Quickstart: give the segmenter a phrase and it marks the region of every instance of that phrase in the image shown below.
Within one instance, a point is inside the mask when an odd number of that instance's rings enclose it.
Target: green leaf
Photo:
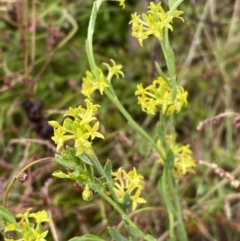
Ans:
[[[90,157],[89,157],[84,153],[82,153],[82,154],[78,156],[81,160],[82,161],[89,165],[93,166],[93,164],[91,160],[91,154],[90,156],[89,154]]]
[[[173,152],[171,148],[168,148],[166,152],[166,166],[171,170],[173,169],[174,165],[174,157],[175,157]]]
[[[15,225],[16,227],[20,228],[20,227],[16,221],[14,216],[6,209],[4,207],[0,206],[0,216],[1,216],[3,220]]]
[[[52,176],[59,178],[66,178],[70,179],[69,175],[66,174],[59,170],[55,171],[52,173]]]
[[[144,238],[145,236],[143,232],[136,227],[128,225],[126,225],[127,230],[130,235],[136,237]]]
[[[5,228],[5,222],[2,216],[0,216],[0,230],[4,230]]]
[[[112,227],[108,227],[108,230],[112,238],[117,241],[128,241],[128,239],[119,233],[114,229]]]
[[[157,239],[152,236],[147,234],[146,237],[147,235],[147,239],[145,240],[150,241],[157,241]]]
[[[86,234],[86,235],[79,237],[75,237],[70,239],[69,241],[106,241],[104,240],[99,237],[95,235],[90,234]]]
[[[167,146],[166,140],[165,127],[165,119],[163,115],[161,116],[161,120],[157,123],[156,128],[157,136],[160,141],[163,148],[164,150]]]
[[[175,58],[174,53],[170,45],[168,44],[166,44],[167,64],[170,76],[171,81],[172,93],[172,99],[175,99],[176,97],[176,77],[175,62]]]
[[[155,65],[158,73],[163,79],[169,87],[171,87],[171,83],[169,79],[167,77],[162,71],[158,63],[156,62],[155,61]]]
[[[104,169],[105,173],[109,180],[112,180],[112,168],[111,161],[108,159],[104,167]]]
[[[69,158],[68,160],[71,166],[72,164],[74,168],[76,166],[77,166],[81,168],[82,168],[80,161],[79,163],[79,159],[76,155],[76,151],[75,148],[67,146],[66,149],[66,154],[67,154]]]
[[[93,180],[94,184],[94,191],[98,192],[102,192],[104,190],[103,185],[103,183],[97,178],[95,176]]]
[[[54,160],[59,164],[62,166],[66,167],[73,170],[75,167],[76,166],[75,163],[70,161],[71,160],[65,160],[64,157],[63,159],[61,155],[56,154]]]
[[[132,201],[130,197],[130,194],[126,192],[124,195],[123,200],[122,207],[125,211],[129,208],[132,203]]]
[[[56,154],[55,157],[55,161],[59,164],[73,170],[77,168],[75,167],[79,167],[81,169],[83,168],[80,160],[79,160],[80,158],[76,156],[76,151],[73,147],[67,146],[66,146],[65,150],[62,151],[60,155]]]

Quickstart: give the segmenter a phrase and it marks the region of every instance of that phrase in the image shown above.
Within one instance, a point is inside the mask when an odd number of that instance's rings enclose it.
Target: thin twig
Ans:
[[[199,131],[203,129],[205,126],[206,125],[211,122],[216,123],[217,123],[222,119],[220,118],[227,117],[239,116],[240,114],[236,112],[231,111],[227,111],[225,112],[224,112],[218,115],[214,116],[210,118],[208,118],[202,121],[200,121],[196,129]]]

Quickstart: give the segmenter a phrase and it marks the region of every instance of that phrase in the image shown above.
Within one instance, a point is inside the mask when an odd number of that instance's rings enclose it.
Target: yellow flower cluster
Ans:
[[[140,104],[143,111],[150,115],[155,115],[157,110],[158,108],[162,114],[167,114],[167,115],[175,113],[179,113],[182,107],[183,106],[187,104],[187,93],[182,87],[178,86],[177,87],[177,91],[175,99],[172,99],[173,94],[171,89],[169,85],[160,77],[159,77],[155,80],[154,80],[152,84],[145,88],[143,88],[142,84],[137,85],[137,90],[135,91],[135,95],[138,96],[138,103]]]
[[[48,232],[48,230],[44,231],[42,229],[42,225],[40,225],[44,222],[52,222],[51,218],[49,218],[47,213],[45,210],[34,213],[29,214],[29,213],[31,209],[30,207],[24,214],[18,214],[17,217],[21,219],[19,222],[19,226],[9,223],[5,226],[4,233],[6,233],[10,231],[15,231],[21,234],[22,238],[16,240],[19,241],[27,241],[25,240],[32,241],[46,241],[45,237],[47,236]],[[5,241],[13,241],[16,239],[10,238],[5,238]],[[35,220],[34,222],[30,221],[30,218],[33,218]]]
[[[92,140],[96,137],[105,139],[103,135],[97,131],[99,127],[99,123],[96,119],[95,114],[100,105],[93,105],[89,99],[85,100],[87,108],[86,109],[81,106],[74,108],[69,107],[69,112],[63,116],[70,116],[71,118],[67,117],[64,121],[62,126],[56,121],[49,121],[49,123],[54,129],[54,135],[52,139],[57,145],[57,151],[61,148],[65,142],[71,139],[75,141],[74,147],[76,148],[76,156],[80,155],[85,151],[90,154],[92,154],[92,150],[91,148],[92,144]],[[91,124],[93,120],[96,124]]]
[[[149,11],[148,9],[147,15],[143,14],[141,20],[140,16],[135,13],[131,15],[132,19],[130,22],[132,25],[132,35],[138,39],[140,46],[143,46],[143,40],[148,38],[149,35],[153,35],[156,36],[160,41],[162,38],[163,32],[166,27],[172,31],[173,31],[173,28],[171,24],[173,20],[173,18],[178,18],[184,21],[182,17],[179,16],[184,12],[176,10],[171,13],[170,15],[170,11],[165,12],[161,5],[161,3],[155,4],[154,2],[150,2]]]
[[[99,90],[100,94],[103,95],[103,92],[105,88],[109,87],[109,84],[108,84],[106,79],[101,69],[98,68],[98,78],[95,77],[91,72],[87,71],[86,73],[86,77],[83,77],[82,82],[83,80],[82,89],[81,91],[83,95],[90,99],[91,99],[91,95],[95,90]]]
[[[114,75],[118,78],[119,78],[120,74],[123,78],[124,77],[124,73],[121,71],[122,67],[122,65],[117,65],[114,60],[111,59],[112,65],[111,67],[108,63],[103,63],[103,65],[107,67],[108,71],[108,74],[106,78],[100,68],[98,68],[98,75],[97,77],[92,73],[88,71],[86,73],[86,77],[83,77],[82,91],[81,89],[81,91],[83,95],[90,99],[91,99],[91,95],[95,90],[99,90],[100,94],[103,95],[104,89],[109,87],[111,80]]]
[[[123,203],[123,199],[125,194],[128,193],[132,202],[132,211],[133,211],[137,208],[137,204],[140,203],[146,203],[146,200],[140,197],[142,191],[144,187],[144,185],[143,176],[139,175],[134,167],[132,171],[131,171],[127,173],[122,168],[119,168],[117,172],[112,172],[112,176],[113,176],[115,182],[114,185],[114,189],[117,195],[119,203]]]
[[[177,178],[188,173],[188,172],[195,173],[196,162],[194,160],[192,156],[192,152],[189,147],[189,145],[179,145],[173,142],[173,139],[171,135],[167,136],[167,141],[169,146],[174,154],[174,162],[173,175]],[[162,146],[160,141],[158,141],[157,145],[158,145],[164,155],[166,156],[167,154],[163,147]],[[163,161],[160,157],[159,161],[162,163],[163,163]]]

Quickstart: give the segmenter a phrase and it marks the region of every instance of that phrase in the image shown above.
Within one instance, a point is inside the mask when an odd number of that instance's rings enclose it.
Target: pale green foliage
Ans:
[[[52,175],[58,178],[69,179],[73,181],[76,187],[83,189],[82,195],[83,199],[87,201],[91,200],[92,196],[93,196],[92,191],[88,188],[91,184],[91,169],[88,167],[92,165],[90,161],[91,160],[87,160],[85,155],[83,154],[79,156],[76,156],[76,152],[75,148],[69,146],[65,146],[67,147],[62,151],[60,155],[56,155],[55,157],[55,161],[61,165],[66,167],[68,168],[68,172],[67,174],[59,170],[55,171]]]

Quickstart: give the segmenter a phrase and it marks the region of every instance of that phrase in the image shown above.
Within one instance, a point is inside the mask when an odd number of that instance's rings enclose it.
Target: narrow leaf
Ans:
[[[74,169],[75,168],[75,164],[72,162],[68,160],[64,160],[61,155],[56,154],[54,159],[58,164],[68,168],[70,169]]]
[[[114,229],[112,227],[108,227],[108,230],[112,238],[117,241],[128,241],[128,239],[119,233]]]
[[[0,207],[0,216],[1,216],[3,220],[15,225],[16,227],[20,228],[18,224],[15,219],[15,218],[8,210],[1,206]]]
[[[171,87],[171,83],[169,79],[167,77],[162,71],[158,63],[156,62],[155,61],[155,65],[158,73],[163,79],[169,87]]]
[[[131,236],[143,238],[145,237],[144,233],[136,227],[128,225],[126,227],[128,232]]]
[[[175,58],[174,53],[170,45],[168,43],[166,46],[167,62],[169,72],[171,80],[172,94],[172,99],[175,99],[176,97],[176,77],[175,62]]]
[[[171,148],[168,148],[166,152],[166,166],[171,170],[173,169],[174,165],[174,154]]]
[[[99,237],[95,235],[90,234],[86,234],[86,235],[79,237],[75,237],[70,239],[69,241],[106,241],[104,240]]]
[[[157,241],[157,239],[152,236],[147,234],[146,237],[147,235],[147,239],[145,240],[150,241]]]
[[[124,194],[122,206],[125,211],[129,208],[132,203],[132,201],[130,197],[130,194],[127,192]]]
[[[89,165],[93,166],[93,164],[90,158],[91,158],[91,154],[90,156],[89,154],[90,157],[89,157],[84,153],[82,153],[82,154],[78,156],[82,161]]]
[[[59,170],[55,171],[52,173],[52,176],[59,178],[68,178],[69,179],[70,178],[69,175],[66,174]]]
[[[111,161],[108,159],[104,167],[104,169],[105,173],[109,180],[113,179],[112,178],[112,168]]]

